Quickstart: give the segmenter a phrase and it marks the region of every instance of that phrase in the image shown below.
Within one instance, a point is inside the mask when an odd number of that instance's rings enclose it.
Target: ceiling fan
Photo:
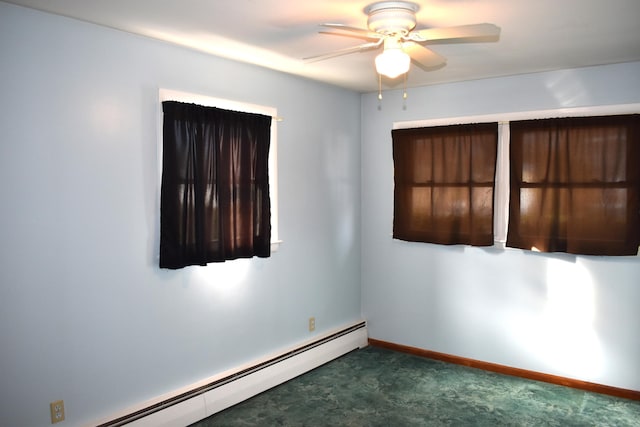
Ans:
[[[446,58],[424,46],[430,43],[456,43],[496,41],[500,34],[500,27],[487,23],[440,28],[432,28],[416,30],[416,12],[421,8],[418,4],[405,1],[380,1],[365,7],[364,11],[368,16],[367,25],[368,29],[354,27],[333,23],[321,24],[329,29],[319,33],[364,39],[366,43],[327,53],[304,58],[305,61],[313,62],[353,53],[371,50],[383,47],[383,52],[376,57],[375,62],[377,73],[393,79],[408,72],[411,61],[425,70],[439,68],[446,64]]]

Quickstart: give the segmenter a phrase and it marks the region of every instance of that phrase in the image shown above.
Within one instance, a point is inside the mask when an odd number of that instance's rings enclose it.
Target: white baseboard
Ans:
[[[356,349],[364,347],[368,344],[366,323],[363,321],[344,327],[280,352],[274,355],[268,356],[180,389],[126,411],[102,423],[97,427],[113,427],[126,425],[133,427],[184,427],[232,406]]]

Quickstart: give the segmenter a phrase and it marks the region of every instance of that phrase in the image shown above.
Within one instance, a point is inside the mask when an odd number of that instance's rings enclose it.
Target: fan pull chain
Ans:
[[[407,74],[409,73],[405,73],[404,75],[403,88],[403,99],[407,100]]]
[[[379,79],[378,83],[378,87],[379,91],[378,96],[379,101],[383,100],[382,99],[382,89],[381,78],[382,80],[381,74],[378,74]]]
[[[403,110],[406,110],[407,89],[407,74],[409,73],[405,73],[403,79]]]

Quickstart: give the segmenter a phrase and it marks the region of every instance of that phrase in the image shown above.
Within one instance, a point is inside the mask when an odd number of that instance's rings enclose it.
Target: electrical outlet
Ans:
[[[310,332],[315,330],[315,317],[310,317],[308,321],[308,328]]]
[[[50,405],[51,419],[51,423],[54,424],[65,420],[64,400],[58,400],[60,401],[51,402]]]

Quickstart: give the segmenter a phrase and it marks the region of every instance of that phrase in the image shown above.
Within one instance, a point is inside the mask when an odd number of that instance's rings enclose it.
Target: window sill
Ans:
[[[275,240],[277,241],[273,241],[270,243],[271,247],[271,252],[277,252],[280,246],[283,242],[282,240]]]

